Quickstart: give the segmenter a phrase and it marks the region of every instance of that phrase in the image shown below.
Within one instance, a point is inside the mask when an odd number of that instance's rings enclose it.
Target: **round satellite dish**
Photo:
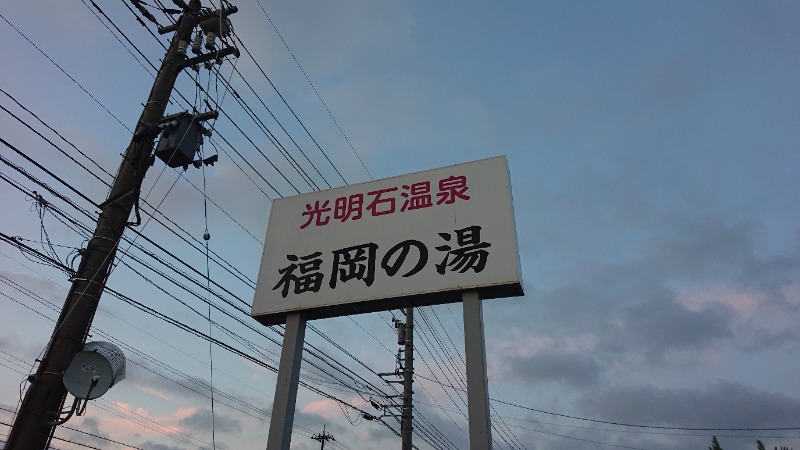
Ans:
[[[95,399],[106,393],[110,387],[125,378],[125,360],[124,355],[120,349],[114,345],[107,342],[90,342],[84,345],[84,350],[76,354],[63,376],[63,382],[66,388],[74,397],[87,400]]]

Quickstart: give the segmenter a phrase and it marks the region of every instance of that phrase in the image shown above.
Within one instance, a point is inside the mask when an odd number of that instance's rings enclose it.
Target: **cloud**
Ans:
[[[210,409],[203,408],[195,411],[189,415],[179,420],[178,424],[190,431],[206,431],[210,429],[213,423],[215,431],[233,433],[241,432],[241,422],[237,419],[225,415],[215,411],[212,422],[212,413]]]
[[[639,386],[646,392],[653,386],[692,386],[722,376],[732,383],[753,384],[756,376],[749,371],[733,369],[745,361],[743,351],[762,362],[771,349],[793,351],[800,341],[795,325],[800,317],[800,296],[796,281],[800,275],[800,267],[793,246],[774,253],[762,253],[755,244],[759,231],[756,221],[729,220],[702,199],[667,208],[645,204],[643,218],[627,212],[623,196],[604,200],[618,203],[609,207],[619,218],[595,217],[596,206],[563,202],[546,214],[557,214],[567,209],[566,220],[547,224],[549,237],[574,233],[581,244],[593,239],[604,243],[583,245],[584,253],[558,239],[542,240],[539,255],[547,260],[547,253],[553,251],[561,256],[554,265],[523,261],[527,281],[532,287],[525,298],[485,303],[486,322],[501,325],[487,343],[490,378],[522,387],[564,387],[558,401],[566,406],[581,393],[604,392],[622,379],[632,390]],[[572,222],[573,208],[585,208],[588,219]],[[670,448],[661,444],[650,447],[639,442],[645,448]],[[604,245],[612,248],[606,254],[601,251]],[[630,208],[642,206],[630,201]]]
[[[675,352],[705,352],[709,345],[725,341],[733,345],[757,344],[762,341],[784,342],[792,336],[791,324],[798,315],[798,288],[793,284],[800,274],[800,261],[791,256],[793,249],[772,255],[758,255],[754,242],[758,228],[751,222],[739,220],[727,221],[702,199],[682,204],[679,208],[644,206],[643,218],[638,218],[624,206],[628,202],[620,194],[602,201],[616,203],[607,207],[618,215],[616,221],[602,214],[582,199],[562,198],[548,214],[563,215],[564,221],[549,223],[537,218],[537,227],[546,226],[545,235],[552,239],[541,243],[539,254],[548,261],[548,252],[559,253],[559,263],[543,265],[535,259],[529,265],[525,278],[533,287],[524,299],[498,302],[487,308],[493,319],[503,322],[502,336],[510,341],[511,330],[533,330],[540,341],[585,333],[593,334],[596,340],[595,349],[599,358],[661,359]],[[584,220],[572,220],[576,207],[584,211]],[[574,235],[581,245],[574,248],[569,243],[568,235]],[[521,348],[528,348],[525,339],[519,341]],[[630,208],[642,208],[637,202],[631,202]],[[602,251],[605,246],[619,250]]]
[[[105,414],[100,410],[96,410],[97,415],[74,419],[79,421],[92,420],[97,417],[97,426],[106,431],[104,435],[111,437],[131,436],[153,438],[164,435],[185,435],[178,422],[195,411],[193,408],[178,410],[170,414],[161,415],[148,408],[135,406],[122,402],[115,402],[113,407],[116,411],[111,415]],[[90,403],[89,408],[93,407]]]
[[[528,385],[533,385],[543,382],[563,382],[575,386],[585,386],[593,384],[599,377],[602,370],[601,366],[594,358],[581,355],[549,352],[528,358],[511,361],[508,365],[509,370],[505,377],[517,379]]]
[[[760,290],[744,287],[737,287],[726,285],[713,285],[679,293],[679,302],[691,311],[704,312],[715,309],[725,310],[732,319],[732,331],[741,342],[739,346],[744,350],[750,352],[800,341],[800,337],[796,330],[796,324],[800,317],[800,305],[796,304],[795,294],[796,285],[791,284],[785,285],[780,282]]]
[[[341,410],[333,400],[327,399],[322,399],[322,400],[311,402],[304,405],[299,408],[301,412],[308,414],[315,415],[330,419],[338,416],[341,414]]]
[[[595,381],[602,371],[602,367],[591,354],[597,343],[597,337],[591,333],[585,333],[555,337],[551,336],[532,335],[515,328],[508,338],[496,345],[488,355],[489,376],[501,380],[513,380],[528,385],[543,382],[562,382],[575,386],[586,386]]]
[[[110,442],[106,439],[103,439],[97,436],[109,437],[108,433],[101,430],[101,420],[92,416],[84,416],[70,425],[77,428],[78,423],[81,432],[69,430],[69,435],[79,442],[96,445],[102,448],[118,448],[118,445]]]
[[[159,399],[166,401],[170,401],[175,400],[173,396],[162,390],[155,388],[152,386],[134,382],[130,385],[136,389],[151,395]]]
[[[655,358],[663,357],[669,351],[690,348],[703,349],[716,340],[731,335],[728,315],[718,310],[691,311],[678,304],[669,292],[655,295],[646,301],[628,307],[623,313],[625,333],[631,341],[641,345],[648,357]]]
[[[800,414],[800,399],[738,383],[726,381],[718,381],[707,386],[688,388],[665,388],[649,386],[630,387],[624,386],[612,387],[587,393],[579,402],[585,412],[596,419],[637,424],[686,427],[733,428],[785,427],[796,426],[796,419]]]
[[[299,409],[302,413],[329,419],[340,417],[343,413],[342,408],[336,401],[327,398],[320,400],[310,402],[300,407]],[[358,408],[364,409],[367,404],[365,400],[359,397],[355,397],[345,401],[350,404]],[[345,409],[352,414],[357,414],[348,409]]]
[[[710,345],[730,336],[730,314],[720,307],[696,311],[689,310],[677,301],[675,292],[647,273],[635,268],[613,267],[597,267],[583,274],[580,280],[548,292],[537,294],[539,298],[530,304],[535,314],[520,314],[518,308],[514,317],[502,317],[506,332],[499,345],[493,346],[492,353],[498,351],[495,361],[501,358],[529,358],[543,351],[589,355],[596,361],[618,361],[623,357],[635,360],[647,359],[652,361],[661,360],[673,352],[687,350],[703,351]],[[534,336],[528,332],[518,330],[538,330],[535,339],[524,335]],[[584,368],[597,367],[590,363]]]
[[[712,286],[710,288],[685,294],[681,296],[679,302],[691,311],[699,311],[710,308],[715,305],[721,306],[731,310],[743,319],[751,318],[757,313],[759,309],[766,301],[766,294],[759,292],[745,292],[737,291],[726,286]]]
[[[156,443],[151,442],[153,441],[147,441],[139,445],[144,450],[187,450],[186,448],[182,447],[170,446],[162,444]]]
[[[168,401],[184,398],[207,398],[210,394],[208,381],[200,378],[178,378],[174,375],[145,360],[141,360],[137,360],[128,364],[126,370],[126,380],[128,385],[139,391],[144,392],[161,400]]]

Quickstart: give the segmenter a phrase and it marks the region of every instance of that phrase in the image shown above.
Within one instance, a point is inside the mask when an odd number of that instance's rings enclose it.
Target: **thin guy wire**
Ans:
[[[210,273],[209,244],[210,236],[208,228],[208,212],[206,190],[206,182],[205,163],[202,166],[203,183],[204,213],[205,230],[204,235],[206,254],[206,274],[207,288],[210,292]],[[213,357],[213,345],[209,342],[210,385],[211,395],[212,438],[212,446],[216,450],[215,426],[215,403],[213,381],[214,370]],[[213,331],[211,305],[211,299],[207,296],[208,304],[208,314],[209,336],[211,336]],[[201,158],[205,156],[201,153]]]

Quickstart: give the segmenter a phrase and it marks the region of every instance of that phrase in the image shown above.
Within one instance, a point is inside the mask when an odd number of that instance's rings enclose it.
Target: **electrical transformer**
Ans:
[[[174,168],[187,166],[192,163],[202,141],[202,137],[205,130],[196,118],[187,112],[180,112],[163,118],[158,125],[162,128],[161,136],[155,154],[160,159],[170,167]]]

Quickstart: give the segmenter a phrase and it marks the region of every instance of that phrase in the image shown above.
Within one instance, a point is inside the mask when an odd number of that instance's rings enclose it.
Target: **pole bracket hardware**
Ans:
[[[194,14],[197,16],[200,16],[195,19],[199,22],[210,17],[217,17],[221,16],[225,17],[231,14],[238,12],[238,7],[234,6],[230,6],[230,7],[223,9],[220,14],[219,10],[203,14]],[[178,26],[177,22],[174,24],[158,28],[158,33],[162,35],[177,31]]]
[[[233,55],[238,58],[240,55],[238,48],[232,47],[227,47],[216,52],[208,53],[184,60],[176,65],[176,71],[180,71],[190,66],[212,60],[224,58],[226,56]]]
[[[129,196],[134,194],[135,190],[133,189],[122,193],[115,196],[109,198],[97,206],[100,208],[104,210],[106,207],[119,201]]]
[[[140,142],[143,138],[150,139],[154,139],[160,133],[161,129],[157,125],[149,124],[142,124],[135,134],[134,133],[133,140],[136,142]]]

